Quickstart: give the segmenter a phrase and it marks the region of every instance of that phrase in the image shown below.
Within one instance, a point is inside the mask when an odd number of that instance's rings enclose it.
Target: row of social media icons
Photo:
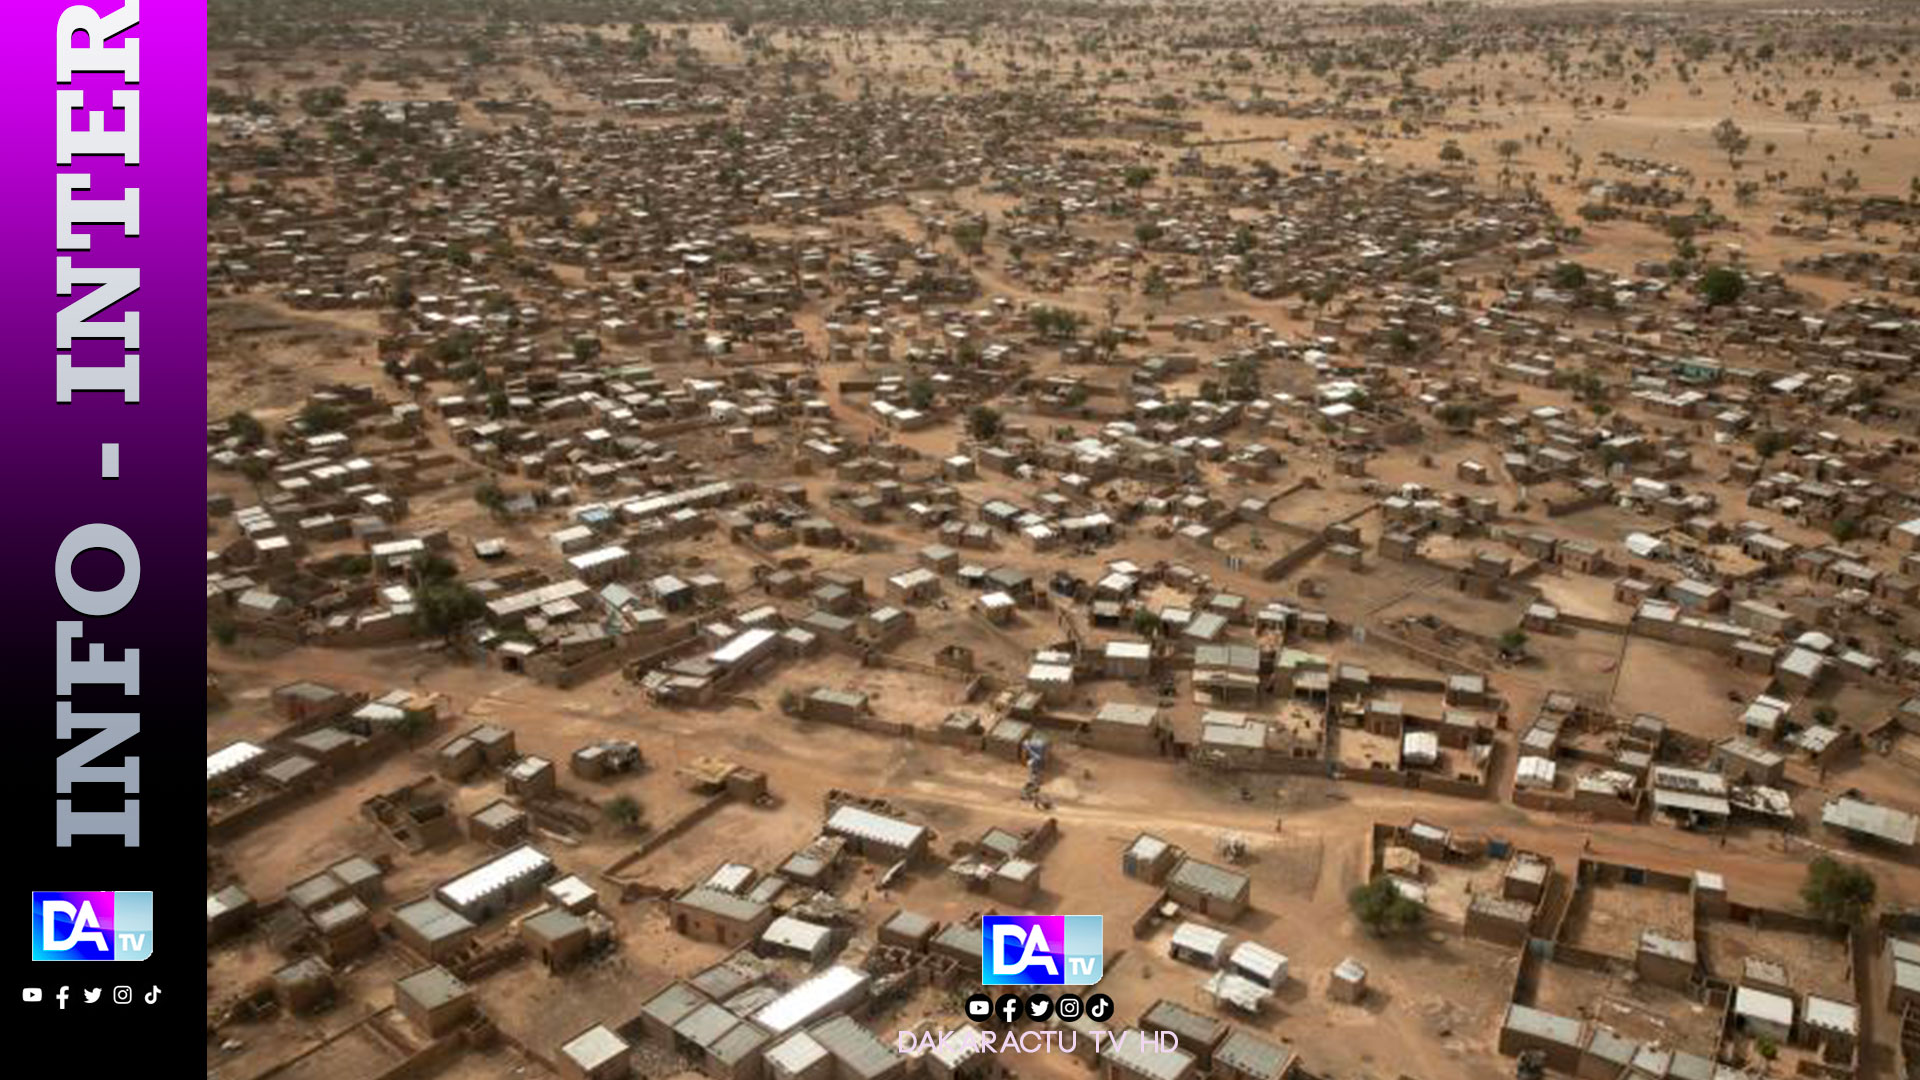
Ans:
[[[112,1003],[117,1004],[132,1004],[135,990],[130,986],[121,985],[112,988]],[[44,990],[39,987],[25,987],[22,991],[22,1001],[29,1003],[39,1003],[45,1000]],[[83,988],[80,995],[83,1003],[94,1004],[100,1002],[103,992],[102,988]],[[70,987],[61,985],[55,993],[55,999],[60,1009],[64,1010],[70,995]],[[156,984],[142,999],[149,1005],[157,1004],[161,990]]]
[[[1108,995],[1095,993],[1083,1001],[1077,994],[1063,994],[1056,999],[1044,993],[1032,993],[1025,996],[1011,993],[1001,995],[996,999],[982,992],[969,995],[965,1007],[968,1018],[976,1022],[995,1020],[1010,1024],[1022,1019],[1038,1022],[1057,1016],[1064,1021],[1077,1021],[1083,1016],[1100,1023],[1112,1018],[1115,1006]]]

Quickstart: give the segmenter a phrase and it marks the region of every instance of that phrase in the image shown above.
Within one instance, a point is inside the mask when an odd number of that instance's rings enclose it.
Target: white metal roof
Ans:
[[[263,756],[266,752],[264,748],[246,741],[239,741],[225,747],[207,756],[207,779],[211,780],[237,769]]]
[[[1793,1024],[1794,1004],[1792,999],[1775,993],[1748,986],[1742,986],[1737,989],[1735,1004],[1735,1013],[1740,1016],[1756,1018],[1767,1022],[1789,1027]]]
[[[1224,1001],[1247,1013],[1257,1012],[1273,993],[1268,987],[1231,972],[1218,971],[1203,981],[1203,988],[1218,1001]]]
[[[595,1025],[561,1047],[562,1054],[579,1064],[588,1075],[592,1075],[601,1065],[628,1051],[629,1047],[618,1035],[603,1025]]]
[[[1228,962],[1232,967],[1256,976],[1261,980],[1270,984],[1286,977],[1288,965],[1287,957],[1256,942],[1248,941],[1237,945],[1230,954]]]
[[[1804,1019],[1808,1025],[1849,1034],[1857,1034],[1859,1014],[1856,1006],[1809,994],[1805,999]]]
[[[1825,804],[1822,809],[1822,822],[1827,825],[1866,834],[1885,841],[1912,847],[1920,830],[1920,817],[1893,808],[1878,805],[1843,795]]]
[[[869,978],[866,973],[843,965],[834,965],[798,985],[754,1014],[753,1022],[776,1034],[787,1031],[814,1018],[821,1012],[864,984]]]
[[[726,665],[738,663],[753,656],[777,637],[777,631],[769,628],[756,628],[741,632],[712,653],[711,660],[718,665]]]
[[[830,928],[783,915],[773,920],[760,937],[763,941],[809,954],[831,935]]]
[[[445,884],[438,891],[443,900],[456,908],[468,905],[507,886],[511,883],[541,871],[551,865],[550,857],[530,846],[522,846],[484,864]]]
[[[1171,941],[1171,947],[1203,954],[1210,957],[1217,957],[1224,948],[1229,937],[1226,933],[1197,923],[1183,922],[1174,931]]]
[[[835,810],[826,823],[827,832],[845,834],[878,842],[892,847],[904,849],[916,845],[926,829],[922,826],[882,815],[852,805],[842,805]]]

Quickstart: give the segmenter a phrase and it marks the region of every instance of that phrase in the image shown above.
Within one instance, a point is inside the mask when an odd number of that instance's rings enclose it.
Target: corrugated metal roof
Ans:
[[[643,1004],[641,1011],[644,1016],[671,1027],[706,1002],[706,998],[686,983],[674,982]]]
[[[628,1052],[629,1047],[619,1036],[603,1025],[595,1025],[565,1044],[561,1049],[562,1054],[579,1064],[589,1075],[608,1061]]]
[[[434,942],[474,929],[474,924],[463,916],[447,907],[436,899],[426,898],[396,910],[394,915],[428,942]]]
[[[1248,887],[1248,879],[1244,875],[1189,857],[1181,861],[1174,869],[1169,881],[1170,886],[1184,887],[1207,895],[1229,900],[1237,900]]]
[[[437,964],[416,972],[401,979],[396,983],[396,989],[429,1010],[466,995],[469,991],[467,985]]]
[[[553,865],[549,857],[531,846],[521,846],[443,885],[438,891],[443,900],[455,907],[466,907],[527,877],[544,873]]]
[[[761,940],[810,954],[831,935],[832,929],[782,914],[771,922],[761,936]]]
[[[815,1040],[837,1060],[841,1071],[858,1078],[877,1077],[896,1067],[903,1059],[895,1049],[885,1044],[869,1030],[849,1017],[839,1015],[809,1030]]]
[[[864,972],[841,965],[834,965],[798,985],[775,1001],[754,1014],[753,1021],[774,1034],[779,1034],[812,1020],[821,1012],[855,992],[868,981],[869,976]]]
[[[207,756],[207,777],[210,781],[235,770],[265,755],[265,749],[250,742],[238,741],[225,747]]]
[[[1509,1029],[1568,1046],[1579,1046],[1583,1025],[1578,1020],[1559,1016],[1516,1003],[1509,1006],[1505,1027]]]
[[[785,1075],[798,1076],[807,1074],[813,1066],[827,1057],[827,1051],[808,1032],[800,1031],[774,1045],[765,1055],[765,1060]]]
[[[1171,947],[1199,953],[1211,957],[1217,957],[1224,948],[1229,935],[1223,932],[1194,922],[1184,922],[1175,928],[1170,943]]]
[[[675,902],[739,922],[750,922],[756,920],[767,910],[766,905],[717,889],[704,886],[698,886],[687,890],[677,897]]]
[[[1235,968],[1254,976],[1260,981],[1270,984],[1286,977],[1289,958],[1256,942],[1246,941],[1235,947],[1229,957],[1229,964]]]
[[[839,833],[877,842],[894,848],[905,849],[915,846],[927,831],[923,826],[888,817],[852,805],[841,805],[829,816],[825,829],[830,833]]]
[[[1825,803],[1822,810],[1822,820],[1825,825],[1865,834],[1893,843],[1912,847],[1920,830],[1920,817],[1889,807],[1885,807],[1850,797],[1844,796]]]
[[[1254,1080],[1280,1080],[1294,1056],[1294,1050],[1285,1043],[1270,1041],[1246,1031],[1236,1029],[1221,1044],[1212,1057],[1216,1063],[1223,1064]]]
[[[1747,986],[1739,986],[1736,991],[1734,1010],[1736,1015],[1754,1018],[1788,1027],[1792,1025],[1794,1017],[1794,1003],[1792,999],[1779,994]]]

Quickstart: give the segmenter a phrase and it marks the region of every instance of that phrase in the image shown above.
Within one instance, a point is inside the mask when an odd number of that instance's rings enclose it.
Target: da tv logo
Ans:
[[[153,950],[152,892],[146,891],[91,892],[33,892],[32,897],[33,961],[72,961],[145,960]]]
[[[983,921],[982,958],[982,983],[988,985],[1090,985],[1101,980],[1104,958],[1102,916],[1069,916],[986,916]]]

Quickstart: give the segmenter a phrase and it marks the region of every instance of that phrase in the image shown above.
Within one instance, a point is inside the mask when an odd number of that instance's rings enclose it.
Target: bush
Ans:
[[[1737,301],[1744,292],[1745,284],[1744,279],[1737,270],[1724,266],[1711,269],[1702,277],[1699,287],[1700,294],[1711,307],[1723,306]]]
[[[986,441],[994,438],[1001,432],[1003,425],[1002,415],[996,410],[986,405],[976,405],[968,413],[967,426],[969,434],[977,440]]]
[[[315,433],[324,433],[336,431],[348,426],[351,419],[344,410],[330,403],[319,401],[309,402],[301,411],[299,417],[302,424],[309,431]]]
[[[455,582],[444,581],[426,585],[417,591],[414,618],[419,629],[425,633],[449,639],[462,627],[485,614],[486,608],[483,599],[470,589]]]
[[[1389,936],[1417,927],[1424,917],[1424,908],[1402,895],[1389,876],[1383,875],[1352,890],[1349,895],[1349,905],[1356,919],[1371,933],[1377,936]]]
[[[1858,925],[1872,907],[1877,893],[1877,882],[1871,873],[1857,865],[1841,862],[1829,856],[1822,855],[1809,864],[1801,891],[1802,900],[1815,915],[1833,925]]]
[[[236,438],[241,449],[250,449],[258,447],[266,441],[266,429],[259,420],[246,411],[237,411],[228,418],[227,427],[230,434]]]
[[[628,795],[619,795],[603,806],[603,812],[608,819],[623,828],[632,830],[639,824],[641,817],[641,807],[633,797]]]

